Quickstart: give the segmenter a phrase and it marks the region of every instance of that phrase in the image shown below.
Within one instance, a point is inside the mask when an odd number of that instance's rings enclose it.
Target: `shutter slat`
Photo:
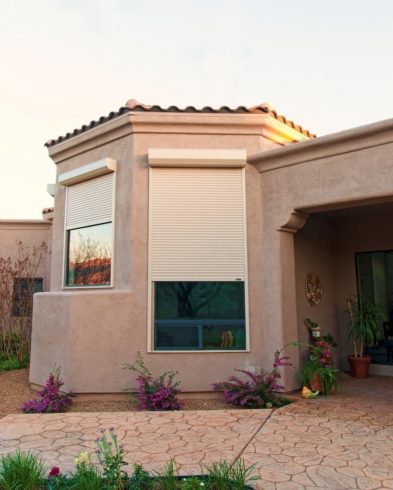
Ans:
[[[113,174],[110,173],[87,181],[70,186],[67,189],[66,229],[71,229],[101,223],[112,221],[113,197]]]
[[[151,273],[153,281],[162,280],[230,280],[245,278],[245,254],[243,177],[241,169],[170,168],[152,168],[151,173],[151,230],[150,245]]]

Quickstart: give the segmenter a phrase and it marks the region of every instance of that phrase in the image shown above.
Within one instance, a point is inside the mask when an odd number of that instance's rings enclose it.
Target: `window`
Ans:
[[[150,168],[150,270],[152,342],[150,348],[158,351],[185,350],[243,350],[247,349],[246,264],[245,217],[244,200],[244,170],[240,168]]]
[[[245,349],[245,311],[244,282],[156,282],[154,294],[155,328],[155,349],[160,350],[240,350]]]
[[[355,254],[356,264],[358,296],[367,298],[380,306],[384,317],[381,323],[380,334],[380,338],[376,346],[368,348],[367,352],[372,358],[372,363],[393,365],[393,250],[386,251],[364,252]]]
[[[43,278],[15,278],[13,288],[13,304],[12,308],[13,316],[19,317],[24,316],[32,316],[33,298],[33,294],[37,292],[43,292]]]
[[[68,259],[66,273],[66,282],[67,286],[102,285],[110,285],[111,281],[111,265],[112,249],[111,245],[112,237],[112,222],[88,227],[72,229],[68,231]]]
[[[107,174],[102,176],[69,186],[67,190],[66,219],[66,250],[65,285],[69,287],[100,286],[111,286],[113,251],[112,244],[113,187],[114,183],[113,174]]]

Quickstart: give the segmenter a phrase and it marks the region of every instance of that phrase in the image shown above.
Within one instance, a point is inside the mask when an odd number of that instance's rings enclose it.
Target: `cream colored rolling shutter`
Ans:
[[[105,175],[72,185],[67,188],[66,225],[66,229],[72,229],[112,221],[113,199],[113,182],[114,174],[110,173]]]
[[[151,275],[153,281],[210,280],[244,280],[245,276],[244,196],[243,175],[242,169],[168,168],[152,168],[151,173],[150,208],[151,228],[150,245]]]

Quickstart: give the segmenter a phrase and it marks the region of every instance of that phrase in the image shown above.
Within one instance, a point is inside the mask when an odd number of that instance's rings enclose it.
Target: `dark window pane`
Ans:
[[[246,348],[245,331],[245,311],[244,282],[156,282],[154,295],[155,299],[155,349],[160,350],[242,350]]]
[[[368,348],[368,354],[372,356],[372,363],[393,365],[393,251],[378,251],[374,252],[364,252],[356,254],[357,279],[358,295],[367,298],[380,306],[384,315],[384,319],[381,323],[380,338],[376,346]]]
[[[88,227],[70,230],[68,232],[68,251],[67,272],[66,282],[67,286],[110,285],[111,275],[111,262],[112,252],[111,248],[112,236],[112,223],[108,223]]]
[[[43,278],[14,278],[13,299],[13,316],[32,316],[33,294],[37,292],[42,292],[43,288]]]

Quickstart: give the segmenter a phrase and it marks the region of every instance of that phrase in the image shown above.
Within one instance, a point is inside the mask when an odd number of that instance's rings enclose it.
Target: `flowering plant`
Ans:
[[[328,342],[326,341],[321,340],[315,342],[315,347],[313,351],[313,356],[318,357],[321,364],[326,366],[327,365],[332,365],[333,363],[333,356],[330,350],[330,346]]]
[[[72,403],[72,394],[68,393],[61,393],[60,390],[64,383],[60,377],[60,371],[57,367],[49,376],[43,389],[39,393],[40,399],[32,399],[24,403],[21,410],[25,413],[55,413],[64,412]]]
[[[125,453],[122,445],[118,443],[118,439],[116,435],[113,427],[109,428],[108,435],[104,429],[100,429],[101,437],[96,439],[96,454],[99,462],[102,468],[104,478],[108,483],[110,489],[119,490],[124,487],[123,483],[127,477],[127,473],[121,468],[129,463],[124,461],[124,455]]]
[[[183,403],[176,397],[180,392],[179,387],[180,381],[173,381],[178,372],[170,371],[164,373],[155,379],[149,369],[145,366],[143,358],[139,354],[134,364],[127,364],[125,367],[137,373],[137,391],[136,395],[139,409],[155,411],[160,410],[178,410],[183,407]]]
[[[249,379],[245,381],[234,375],[230,376],[227,381],[212,384],[214,390],[223,392],[223,395],[227,403],[238,406],[252,408],[280,406],[287,404],[288,400],[282,396],[277,395],[285,388],[277,381],[282,377],[279,368],[283,366],[291,366],[289,360],[289,356],[281,356],[282,349],[275,352],[272,370],[268,373],[264,375],[255,373],[249,370],[235,370],[238,372],[245,374]]]

